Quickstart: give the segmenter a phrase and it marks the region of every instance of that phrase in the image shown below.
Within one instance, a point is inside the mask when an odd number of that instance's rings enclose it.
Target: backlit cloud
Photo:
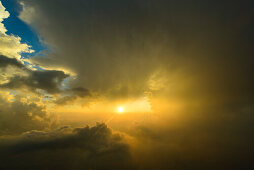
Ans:
[[[23,136],[10,139],[3,139],[0,143],[0,152],[1,163],[0,167],[4,169],[15,169],[21,167],[27,169],[33,169],[34,166],[38,169],[81,169],[128,169],[132,168],[132,164],[128,145],[123,140],[122,136],[113,132],[104,124],[97,124],[97,126],[72,129],[68,127],[64,127],[57,130],[48,132],[38,131],[31,131],[23,134]],[[13,155],[16,155],[14,159]]]

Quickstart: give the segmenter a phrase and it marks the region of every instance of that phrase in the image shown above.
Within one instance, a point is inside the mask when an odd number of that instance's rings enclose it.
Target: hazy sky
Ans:
[[[0,6],[0,169],[153,169],[252,169],[253,140],[254,130],[254,79],[253,55],[254,35],[254,11],[251,1],[198,0],[194,1],[181,0],[1,0]]]

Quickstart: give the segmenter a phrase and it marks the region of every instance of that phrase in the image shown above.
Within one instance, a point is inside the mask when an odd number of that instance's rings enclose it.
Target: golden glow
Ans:
[[[50,111],[55,113],[59,113],[60,116],[61,114],[61,119],[69,120],[70,119],[74,119],[74,115],[76,115],[77,119],[77,121],[80,121],[80,119],[88,121],[88,118],[90,121],[90,118],[94,121],[108,120],[111,116],[116,114],[121,115],[128,115],[134,117],[138,116],[138,114],[147,113],[148,113],[152,112],[150,104],[148,100],[148,98],[144,97],[141,98],[125,100],[112,101],[106,100],[98,100],[95,102],[91,102],[86,105],[88,106],[81,106],[82,99],[81,101],[77,100],[75,104],[69,105],[55,107],[55,106],[50,107]]]
[[[123,113],[124,112],[124,108],[120,106],[120,107],[117,108],[117,112],[119,113]]]

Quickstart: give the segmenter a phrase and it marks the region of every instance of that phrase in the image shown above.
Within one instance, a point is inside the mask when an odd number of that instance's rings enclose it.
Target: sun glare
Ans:
[[[124,108],[122,107],[118,107],[117,110],[118,113],[123,113],[124,112]]]

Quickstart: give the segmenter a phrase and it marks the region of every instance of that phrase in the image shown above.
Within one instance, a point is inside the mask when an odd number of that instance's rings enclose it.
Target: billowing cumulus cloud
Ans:
[[[9,12],[5,10],[5,9],[0,0],[0,55],[6,55],[11,57],[20,58],[20,53],[25,52],[30,53],[34,51],[32,50],[31,50],[29,45],[20,42],[21,40],[21,38],[17,36],[12,35],[8,35],[6,34],[7,30],[2,22],[4,22],[2,21],[10,16]]]
[[[42,130],[56,126],[55,125],[56,121],[53,115],[50,114],[47,110],[46,105],[42,103],[39,98],[29,96],[21,95],[12,95],[8,92],[6,92],[0,91],[0,135],[11,135],[18,134],[31,130]]]
[[[9,17],[9,13],[6,11],[5,10],[5,9],[0,1],[0,23],[1,21],[0,26],[0,31],[1,33],[5,33],[7,31],[6,28],[5,28],[3,23],[2,22],[4,19]]]
[[[21,55],[20,54],[24,52],[33,52],[27,44],[19,42],[21,41],[20,37],[6,34],[7,30],[2,22],[3,20],[8,18],[10,14],[5,9],[0,0],[0,87],[0,135],[10,135],[19,134],[29,130],[41,130],[53,127],[55,123],[54,117],[47,111],[47,106],[41,102],[41,98],[36,95],[18,93],[17,91],[10,91],[11,87],[6,87],[12,84],[16,87],[22,83],[12,81],[16,75],[16,77],[28,76],[25,74],[32,71],[22,63],[20,59]],[[22,86],[18,88],[22,90]],[[8,55],[9,57],[4,56]]]
[[[90,93],[87,89],[79,87],[80,88],[74,88],[62,89],[62,81],[69,76],[62,71],[54,70],[37,70],[29,68],[20,61],[14,58],[10,58],[2,55],[0,55],[0,71],[1,69],[0,81],[0,135],[8,135],[19,134],[29,130],[41,130],[53,128],[57,126],[56,114],[55,116],[47,110],[48,104],[54,102],[51,100],[46,101],[45,92],[51,95],[60,94],[64,94],[64,97],[60,96],[56,97],[56,101],[65,99],[65,103],[62,102],[61,104],[69,103],[74,100],[78,98],[82,98],[86,97],[90,95]],[[45,91],[40,93],[40,90]],[[72,98],[68,100],[67,97]]]
[[[69,103],[74,101],[78,98],[83,98],[89,96],[90,92],[86,89],[81,87],[75,88],[62,89],[62,81],[69,76],[62,71],[54,70],[37,70],[29,68],[16,58],[11,58],[1,55],[0,56],[0,68],[1,72],[0,79],[0,119],[0,134],[5,135],[18,134],[30,130],[41,130],[49,128],[56,126],[57,118],[47,111],[48,103],[53,102],[52,100],[47,102],[42,101],[46,99],[44,95],[46,93],[53,95],[58,94],[64,94],[64,96],[56,96],[56,101],[66,101],[60,103],[63,104]],[[40,90],[45,91],[40,93]]]
[[[15,138],[6,138],[1,140],[0,147],[1,154],[0,155],[1,161],[0,169],[16,169],[21,167],[25,169],[88,169],[132,169],[132,163],[128,145],[123,141],[123,137],[119,134],[114,133],[104,124],[97,124],[97,126],[72,129],[68,127],[64,127],[54,131],[45,132],[41,131],[33,131],[27,132],[22,135]]]

